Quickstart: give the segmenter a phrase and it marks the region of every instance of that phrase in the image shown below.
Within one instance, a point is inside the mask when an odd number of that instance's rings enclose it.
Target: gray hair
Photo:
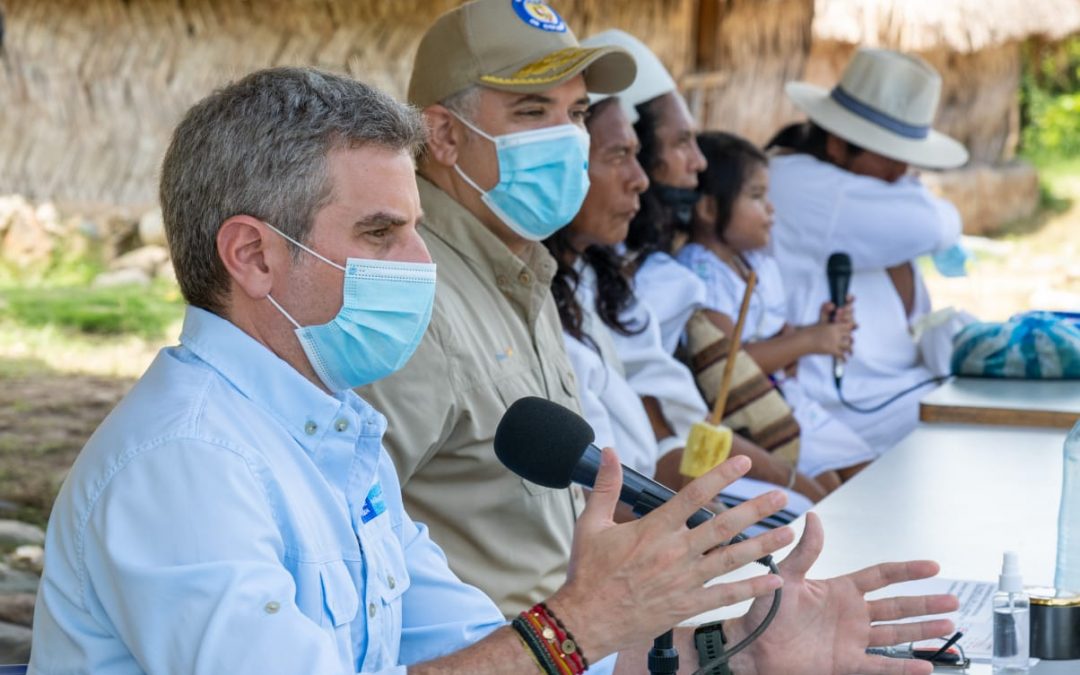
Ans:
[[[474,84],[445,98],[439,103],[444,107],[472,122],[479,108],[480,100],[482,89],[479,85]]]
[[[475,118],[476,114],[479,109],[482,89],[479,85],[471,85],[437,102],[442,106],[460,117],[472,122]],[[417,158],[421,165],[426,161],[427,147],[423,143],[418,149]]]
[[[299,242],[307,240],[316,212],[331,200],[332,185],[327,174],[327,157],[331,151],[371,145],[415,154],[423,139],[424,127],[416,111],[368,85],[340,76],[308,68],[276,68],[255,72],[211,94],[189,110],[174,133],[163,163],[160,190],[165,229],[180,289],[188,303],[222,315],[230,281],[217,249],[216,238],[221,224],[235,215],[248,215],[270,223]]]

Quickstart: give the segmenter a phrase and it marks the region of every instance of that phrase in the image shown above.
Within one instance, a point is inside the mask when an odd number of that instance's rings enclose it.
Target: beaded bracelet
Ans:
[[[525,643],[541,671],[549,675],[565,675],[566,671],[559,668],[543,641],[535,632],[523,616],[519,616],[510,623]]]
[[[550,609],[543,603],[539,603],[514,619],[511,624],[530,651],[541,670],[549,675],[580,675],[588,669],[588,662],[572,635]]]

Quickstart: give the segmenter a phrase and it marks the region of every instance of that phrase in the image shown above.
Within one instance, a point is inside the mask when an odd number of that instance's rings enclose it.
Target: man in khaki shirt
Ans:
[[[504,0],[482,0],[446,13],[429,29],[421,42],[409,87],[409,101],[422,109],[431,134],[418,166],[418,184],[424,216],[423,237],[438,268],[438,287],[431,325],[412,359],[400,372],[358,392],[390,419],[385,444],[395,462],[410,515],[429,526],[434,539],[446,552],[452,568],[464,581],[481,587],[509,617],[548,596],[565,581],[575,520],[584,500],[580,487],[557,491],[525,481],[510,472],[496,459],[492,444],[496,426],[511,403],[524,396],[542,396],[577,411],[577,385],[563,345],[560,320],[549,288],[556,264],[538,240],[567,223],[581,204],[569,188],[529,195],[533,213],[506,212],[518,203],[480,195],[508,181],[511,168],[535,153],[503,154],[488,137],[553,128],[564,144],[577,126],[583,135],[588,91],[611,93],[626,87],[636,74],[632,58],[619,48],[584,49],[550,6]],[[587,190],[586,166],[565,166],[560,178],[565,182],[584,181],[580,196]],[[570,214],[556,222],[545,222],[555,209]]]

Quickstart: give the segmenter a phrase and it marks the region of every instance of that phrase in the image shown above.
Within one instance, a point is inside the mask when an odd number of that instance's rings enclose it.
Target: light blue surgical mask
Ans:
[[[490,190],[483,190],[455,164],[454,169],[466,182],[481,194],[482,200],[497,217],[521,237],[535,241],[543,240],[569,223],[580,209],[590,186],[588,175],[589,135],[573,123],[496,136],[491,136],[461,117],[457,116],[468,128],[495,144],[499,169],[499,182]]]
[[[316,258],[344,272],[342,308],[330,323],[303,327],[268,293],[268,300],[296,327],[295,332],[313,369],[328,390],[338,392],[372,383],[389,375],[404,366],[419,344],[430,321],[435,295],[436,268],[433,263],[417,263],[348,258],[344,268],[268,224],[272,230]]]
[[[967,270],[969,263],[973,257],[971,253],[960,242],[945,250],[932,254],[932,260],[937,270],[945,277],[960,277],[967,276]]]

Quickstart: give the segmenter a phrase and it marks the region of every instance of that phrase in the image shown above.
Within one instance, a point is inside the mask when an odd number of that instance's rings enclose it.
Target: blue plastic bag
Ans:
[[[1063,313],[1043,312],[1030,312],[1015,316],[1005,323],[993,323],[977,322],[964,327],[955,337],[951,369],[955,375],[1029,379],[1080,379],[1080,324],[1075,317]]]

